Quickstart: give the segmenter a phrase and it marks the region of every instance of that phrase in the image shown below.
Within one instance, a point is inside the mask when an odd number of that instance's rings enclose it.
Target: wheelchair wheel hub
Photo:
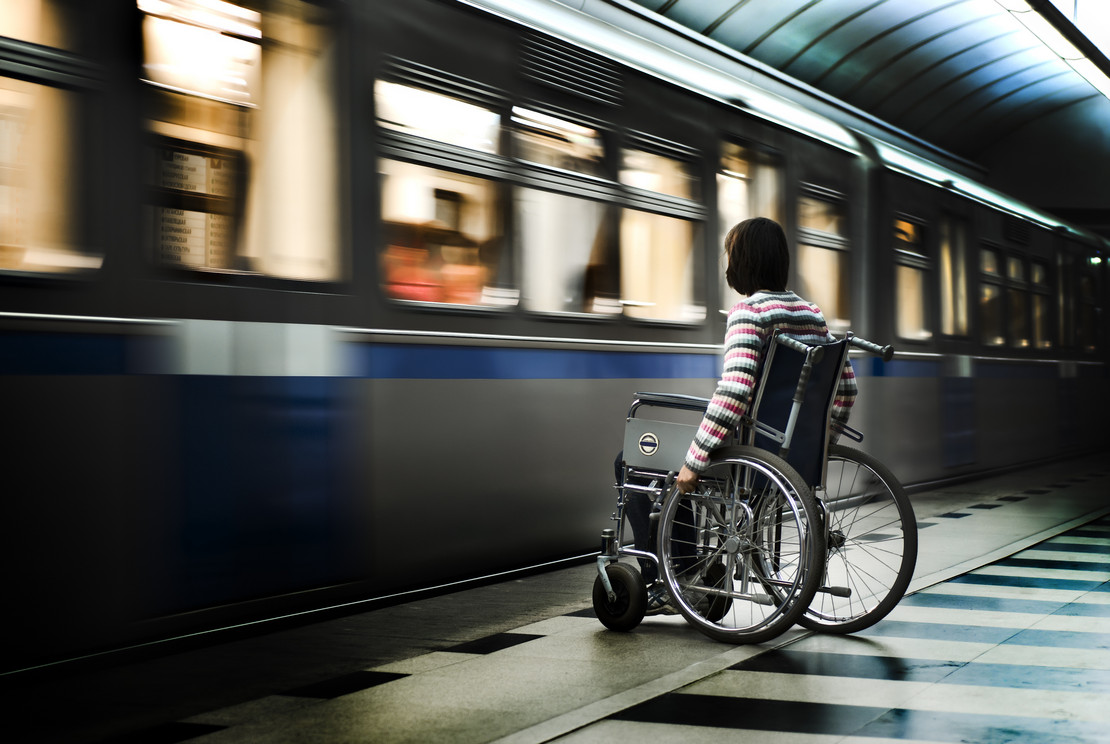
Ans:
[[[740,536],[732,535],[724,543],[722,547],[725,552],[731,555],[735,554],[740,550],[742,543]]]

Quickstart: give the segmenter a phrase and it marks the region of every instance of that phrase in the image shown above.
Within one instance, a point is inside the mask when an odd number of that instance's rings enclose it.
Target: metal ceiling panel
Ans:
[[[1026,124],[1099,95],[1094,89],[994,0],[632,0],[639,5],[739,53],[771,67],[956,154],[972,159],[997,139],[999,131],[1012,132]]]

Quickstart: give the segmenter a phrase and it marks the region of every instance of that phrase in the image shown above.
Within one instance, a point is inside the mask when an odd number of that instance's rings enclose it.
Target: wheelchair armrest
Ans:
[[[664,407],[695,411],[705,411],[710,399],[697,396],[679,394],[638,392],[629,410],[628,418],[633,418],[637,409],[642,405]]]

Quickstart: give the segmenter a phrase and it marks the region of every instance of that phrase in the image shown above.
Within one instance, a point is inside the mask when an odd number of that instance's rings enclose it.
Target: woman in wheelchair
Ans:
[[[608,629],[624,632],[634,629],[646,615],[677,611],[692,625],[715,640],[732,643],[763,643],[795,624],[817,632],[852,633],[872,626],[898,605],[912,578],[917,556],[917,523],[910,499],[890,469],[865,451],[834,443],[839,432],[858,442],[863,436],[845,425],[858,392],[848,353],[852,346],[890,361],[894,350],[848,334],[834,340],[819,308],[786,289],[790,260],[785,235],[776,222],[758,217],[737,224],[726,237],[728,285],[745,297],[729,311],[723,370],[712,399],[668,393],[637,392],[626,419],[624,449],[617,459],[617,529],[603,529],[593,593],[594,613]],[[633,529],[634,547],[625,545],[624,519]],[[636,557],[641,571],[618,561],[621,556]]]
[[[748,407],[764,350],[776,329],[803,341],[822,342],[832,339],[821,309],[786,289],[790,259],[785,233],[776,221],[759,217],[740,222],[729,231],[725,240],[728,263],[726,278],[730,287],[745,297],[731,309],[727,323],[723,372],[676,482],[677,488],[684,493],[692,491],[709,462],[709,455],[736,427]],[[845,362],[832,411],[833,420],[846,424],[858,390],[851,364]]]
[[[685,494],[694,491],[701,473],[709,466],[709,453],[721,444],[735,430],[748,407],[767,345],[776,329],[802,341],[823,342],[833,340],[820,309],[786,289],[790,264],[790,255],[785,235],[779,223],[766,218],[752,218],[735,225],[726,236],[725,247],[728,257],[726,276],[729,286],[745,297],[731,309],[727,322],[723,372],[675,482],[676,487]],[[649,515],[651,506],[646,496],[638,495],[629,501],[626,513],[633,531],[636,546],[649,550],[652,543]],[[846,360],[838,385],[832,414],[834,421],[846,423],[857,392],[856,380],[851,366]],[[664,583],[657,579],[656,567],[648,561],[641,561],[644,579],[649,588],[647,614],[673,613]]]

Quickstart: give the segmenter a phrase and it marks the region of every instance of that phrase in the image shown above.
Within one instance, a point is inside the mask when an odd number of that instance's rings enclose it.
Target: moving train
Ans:
[[[722,278],[721,237],[734,222],[757,214],[781,220],[795,249],[791,288],[821,305],[833,328],[897,347],[895,360],[855,359],[861,393],[852,419],[869,449],[912,488],[1105,447],[1107,242],[983,186],[973,165],[867,121],[619,3],[542,0],[302,0],[121,0],[92,4],[42,0],[0,11],[0,372],[4,391],[5,627],[0,672],[6,675],[159,641],[371,602],[590,554],[613,509],[612,466],[632,395],[643,390],[709,395],[717,378],[726,311],[736,300]]]

